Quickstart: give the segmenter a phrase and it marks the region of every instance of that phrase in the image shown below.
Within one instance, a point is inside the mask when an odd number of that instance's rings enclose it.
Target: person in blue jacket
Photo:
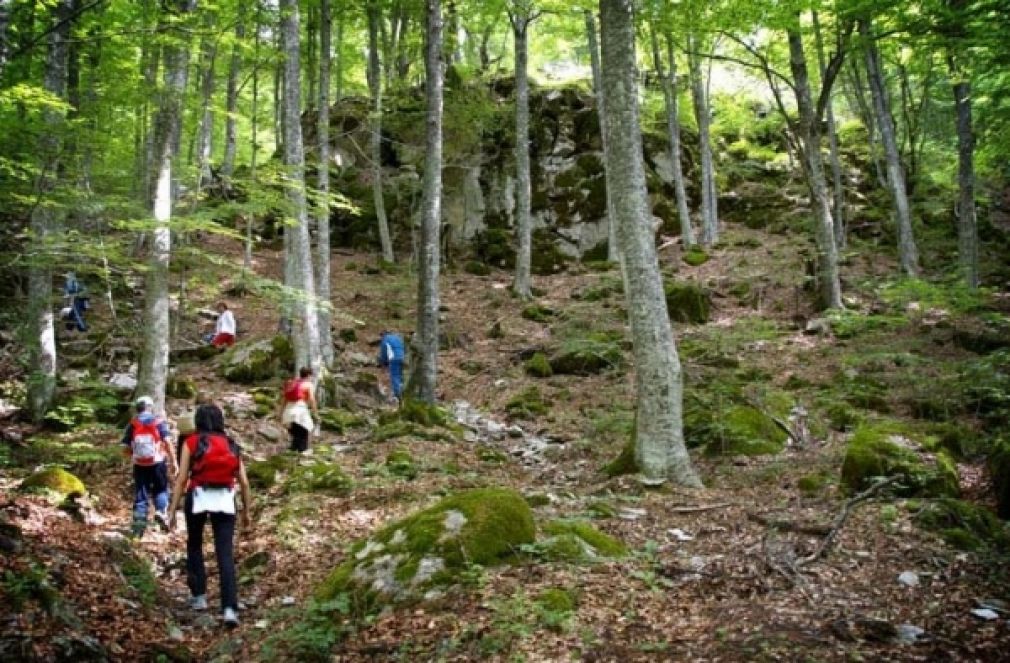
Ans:
[[[133,518],[131,533],[134,538],[141,538],[146,530],[149,502],[153,500],[155,507],[155,519],[163,528],[167,529],[170,475],[176,474],[176,460],[169,445],[171,431],[167,421],[154,413],[154,400],[149,396],[141,396],[135,403],[137,414],[126,427],[121,442],[125,454],[132,459],[132,467],[135,484]],[[147,436],[148,444],[142,444],[137,441],[143,436]],[[143,447],[144,458],[138,457]]]
[[[86,295],[85,289],[77,279],[73,271],[65,273],[64,292],[64,298],[66,305],[63,312],[67,330],[87,331],[87,326],[85,320],[85,313],[89,307],[89,299]]]
[[[391,390],[394,398],[398,401],[402,399],[403,381],[403,366],[405,350],[404,342],[401,336],[385,329],[381,334],[377,361],[380,366],[388,368]]]

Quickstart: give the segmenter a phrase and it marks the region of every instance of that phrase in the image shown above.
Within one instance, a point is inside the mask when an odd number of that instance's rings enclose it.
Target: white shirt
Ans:
[[[219,314],[216,323],[216,334],[228,334],[235,335],[236,323],[234,316],[230,310],[228,308]]]

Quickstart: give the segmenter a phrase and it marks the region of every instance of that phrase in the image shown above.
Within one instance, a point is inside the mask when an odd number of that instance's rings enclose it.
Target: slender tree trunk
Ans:
[[[794,25],[787,31],[790,51],[790,67],[793,73],[795,93],[799,118],[799,133],[804,172],[811,198],[811,204],[815,218],[815,238],[818,256],[817,267],[821,305],[827,308],[842,308],[841,290],[830,197],[828,191],[820,149],[821,135],[810,88],[808,68],[797,13]]]
[[[330,0],[320,0],[320,49],[318,129],[318,182],[319,203],[317,210],[317,272],[316,285],[319,304],[319,336],[323,362],[329,367],[333,361],[333,346],[331,334],[330,250],[330,194],[329,171],[330,166],[329,125],[331,32],[332,22]]]
[[[307,3],[306,33],[306,49],[307,91],[305,103],[306,108],[311,109],[313,103],[317,102],[316,85],[316,78],[318,70],[317,57],[317,43],[316,35],[318,31],[316,9],[317,3]]]
[[[164,47],[164,85],[155,126],[155,164],[156,180],[153,209],[155,223],[149,255],[145,287],[145,307],[143,333],[143,348],[139,364],[138,393],[149,395],[155,400],[155,411],[163,411],[168,368],[170,321],[169,294],[169,269],[171,245],[171,218],[173,199],[173,180],[172,169],[180,129],[183,101],[187,85],[189,46],[184,43],[167,43]],[[172,6],[177,17],[190,14],[195,10],[196,0],[179,0]]]
[[[255,6],[254,40],[253,53],[253,66],[251,74],[251,82],[252,90],[250,127],[251,139],[250,178],[255,186],[257,179],[258,153],[259,149],[258,138],[259,106],[259,66],[261,30],[261,6],[258,1]],[[246,223],[243,268],[244,275],[252,269],[253,239],[253,227],[254,215],[247,212],[245,219]]]
[[[244,4],[240,2],[237,9],[239,15],[235,30],[236,43],[233,45],[229,67],[226,92],[226,113],[225,146],[222,167],[222,175],[226,178],[231,178],[234,172],[235,161],[237,148],[237,116],[238,94],[238,79],[241,67],[241,43],[245,37],[245,27]]]
[[[152,207],[154,194],[153,183],[155,137],[152,128],[152,117],[150,108],[156,86],[159,67],[160,47],[156,44],[152,44],[145,40],[142,45],[141,60],[142,64],[143,88],[141,94],[143,101],[138,111],[140,115],[143,150],[140,163],[142,199],[146,207]],[[145,13],[154,13],[154,8],[145,3]],[[155,23],[154,19],[150,21],[145,18],[144,24],[146,28]]]
[[[590,52],[591,66],[594,92],[596,97],[597,111],[601,127],[601,140],[605,165],[607,160],[608,147],[605,134],[602,130],[602,123],[605,112],[604,105],[604,96],[602,87],[600,57],[595,18],[593,11],[586,9],[584,13],[588,48]],[[615,262],[619,261],[619,251],[616,220],[611,192],[610,174],[605,167],[604,171],[608,236],[608,261]]]
[[[3,75],[11,49],[9,45],[9,27],[11,19],[12,0],[0,0],[0,78]]]
[[[448,62],[451,64],[459,64],[463,59],[463,51],[461,41],[459,37],[460,29],[460,20],[457,6],[455,2],[450,1],[447,6],[446,30],[448,34],[446,39],[447,43]]]
[[[637,395],[635,458],[637,465],[646,477],[656,480],[671,479],[679,485],[700,487],[701,483],[693,468],[684,444],[682,425],[682,381],[680,364],[665,303],[662,280],[651,226],[642,152],[638,105],[633,0],[600,0],[602,43],[602,81],[606,100],[603,126],[609,146],[607,170],[612,172],[613,195],[622,257],[625,265],[628,314],[633,338]]]
[[[393,263],[394,257],[383,193],[383,176],[381,156],[382,106],[382,76],[379,58],[379,31],[381,19],[380,9],[376,0],[369,0],[367,7],[369,44],[367,76],[373,104],[371,136],[371,156],[373,169],[372,180],[373,199],[378,227],[383,260]]]
[[[516,270],[513,288],[516,295],[523,300],[531,299],[531,268],[532,226],[529,124],[529,89],[527,65],[528,51],[528,30],[531,18],[524,8],[517,8],[516,13],[510,14],[513,30],[515,58],[516,102],[516,139],[515,144],[516,172],[516,206],[515,213],[518,250],[516,258]]]
[[[975,178],[973,162],[974,144],[975,140],[972,123],[971,84],[964,74],[958,74],[954,61],[951,57],[950,62],[951,75],[956,78],[953,84],[956,116],[956,130],[958,142],[958,180],[959,190],[957,211],[958,229],[959,263],[965,280],[969,287],[976,288],[980,284],[979,271],[979,255],[975,200]]]
[[[426,0],[426,30],[425,53],[426,89],[426,149],[423,188],[421,243],[418,253],[418,285],[416,349],[418,365],[414,371],[416,396],[423,402],[432,403],[436,400],[438,353],[438,338],[440,247],[439,235],[441,222],[442,168],[442,142],[443,87],[441,54],[442,46],[442,20],[439,0]]]
[[[287,229],[292,257],[292,279],[287,285],[301,291],[295,304],[292,335],[296,362],[299,367],[311,366],[319,376],[321,367],[318,320],[315,303],[315,288],[304,175],[305,166],[301,122],[299,30],[298,0],[280,0],[281,19],[280,32],[284,62],[285,84],[283,110],[285,116],[284,163],[287,170],[286,195],[295,216],[295,225]]]
[[[689,248],[695,245],[696,241],[691,223],[682,168],[680,160],[681,152],[678,102],[676,88],[676,62],[671,38],[667,34],[667,50],[670,69],[668,76],[663,69],[663,63],[657,31],[654,25],[650,24],[650,33],[652,52],[656,74],[661,83],[664,99],[669,145],[669,153],[673,174],[676,202],[681,229],[683,247]]]
[[[829,155],[833,186],[832,190],[834,231],[836,245],[839,250],[844,249],[847,241],[846,236],[844,211],[845,207],[845,195],[841,162],[839,154],[839,145],[832,101],[829,99],[826,109],[825,117],[829,143]],[[812,16],[820,75],[823,80],[826,67],[825,63],[824,46],[817,12],[813,11]]]
[[[285,134],[285,121],[282,109],[283,102],[282,102],[284,83],[284,61],[278,60],[274,74],[274,125],[275,147],[275,154],[283,154],[283,138]],[[280,51],[280,35],[277,35],[277,47]]]
[[[43,111],[46,130],[40,136],[39,152],[41,158],[40,171],[36,180],[35,193],[40,202],[33,208],[30,222],[32,254],[28,278],[29,350],[32,373],[28,382],[28,404],[33,421],[40,422],[52,404],[56,385],[57,355],[52,298],[52,275],[46,243],[55,223],[55,211],[48,200],[42,200],[51,194],[57,183],[60,156],[59,131],[64,121],[62,109],[48,107]],[[68,59],[69,22],[63,27],[55,27],[69,19],[72,5],[71,0],[60,0],[51,9],[51,31],[49,35],[44,77],[44,88],[56,98],[63,99],[66,94]]]
[[[335,80],[335,85],[334,100],[339,103],[343,96],[344,60],[343,53],[345,13],[345,8],[342,1],[337,9],[336,28],[336,48],[334,56]]]
[[[714,165],[710,134],[710,110],[702,72],[699,40],[692,33],[689,37],[688,61],[694,110],[699,134],[699,148],[701,203],[700,209],[701,223],[701,243],[707,247],[719,241]]]
[[[212,181],[211,162],[213,143],[213,132],[214,112],[211,103],[215,86],[215,69],[217,49],[216,42],[210,37],[206,37],[203,42],[201,60],[202,76],[200,85],[201,109],[201,117],[197,145],[198,164],[199,168],[198,187],[201,188]]]
[[[864,52],[867,77],[873,100],[874,111],[884,150],[889,186],[892,197],[898,234],[898,245],[901,268],[906,275],[915,276],[918,272],[918,254],[912,226],[910,206],[908,201],[905,179],[900,160],[894,125],[891,117],[890,104],[881,69],[879,54],[872,32],[870,19],[859,20],[859,31],[864,43]]]

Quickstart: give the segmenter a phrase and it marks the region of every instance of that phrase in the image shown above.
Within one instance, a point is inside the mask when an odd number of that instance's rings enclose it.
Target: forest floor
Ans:
[[[89,495],[72,508],[16,491],[30,465],[8,467],[0,476],[0,533],[18,530],[17,546],[0,557],[4,593],[0,639],[3,660],[58,659],[73,654],[79,660],[306,660],[332,648],[332,660],[725,661],[748,660],[1009,660],[1010,620],[978,618],[970,611],[986,600],[1010,601],[1007,561],[993,552],[962,552],[914,524],[916,502],[879,496],[854,506],[838,485],[848,432],[819,424],[856,372],[873,375],[880,401],[860,416],[887,416],[920,431],[908,404],[979,358],[951,341],[955,332],[976,322],[928,303],[884,301],[870,282],[894,271],[893,262],[855,248],[847,258],[844,276],[853,320],[884,320],[847,335],[803,332],[812,314],[803,285],[803,241],[732,226],[707,263],[694,268],[681,263],[676,245],[661,250],[663,268],[714,292],[712,318],[706,325],[675,325],[688,395],[727,380],[786,391],[809,411],[811,439],[769,456],[692,454],[705,489],[648,488],[633,477],[607,478],[599,471],[625,444],[633,420],[634,384],[630,361],[596,375],[535,378],[525,374],[520,358],[536,346],[554,346],[584,329],[624,329],[618,274],[573,266],[563,274],[537,278],[538,303],[553,311],[548,322],[527,321],[509,291],[510,273],[493,269],[489,277],[449,271],[442,279],[443,327],[453,342],[440,356],[440,402],[465,401],[500,421],[519,425],[552,441],[546,450],[523,460],[512,438],[481,444],[408,437],[376,443],[370,435],[384,404],[358,402],[370,425],[340,435],[324,432],[304,462],[336,462],[355,482],[348,497],[259,491],[252,530],[238,534],[242,624],[226,632],[216,618],[216,569],[210,560],[210,614],[188,612],[184,565],[185,532],[149,532],[137,543],[125,542],[132,499],[129,467],[107,455],[69,465],[87,484]],[[389,609],[358,623],[338,640],[309,610],[313,589],[343,559],[350,543],[450,492],[485,485],[513,487],[537,500],[536,518],[581,517],[628,544],[628,557],[584,565],[549,562],[530,555],[503,567],[478,569],[440,600]],[[336,329],[354,329],[357,340],[338,343],[338,379],[349,381],[366,367],[380,329],[413,329],[414,281],[409,273],[374,269],[374,256],[336,252],[332,269]],[[209,360],[175,367],[228,408],[230,425],[253,460],[268,458],[287,446],[274,425],[250,412],[246,387],[221,381]],[[201,268],[199,284],[189,290],[189,305],[211,306],[234,279],[242,248],[230,238],[209,237],[202,248],[225,259],[220,266]],[[264,296],[230,298],[243,341],[273,335],[277,306]],[[964,495],[985,505],[993,503],[984,466],[967,457],[959,467]],[[506,412],[507,401],[535,383],[549,406],[548,414],[518,421]],[[68,447],[80,442],[110,450],[119,442],[117,430],[98,427],[50,436]],[[396,476],[383,463],[390,450],[407,448],[419,470],[414,477]],[[547,611],[537,598],[549,588],[565,588],[576,600],[572,611]],[[261,276],[279,276],[279,254],[258,250],[256,269]],[[194,315],[181,330],[182,337],[198,340],[199,323]],[[801,564],[828,536],[834,537],[822,556]],[[170,417],[189,409],[190,402],[169,400]],[[96,301],[95,325],[113,325]],[[609,287],[613,293],[586,301],[585,292]],[[914,587],[898,582],[903,572],[915,572]],[[847,520],[833,532],[832,526],[848,506]],[[487,331],[498,321],[502,334],[492,339]]]

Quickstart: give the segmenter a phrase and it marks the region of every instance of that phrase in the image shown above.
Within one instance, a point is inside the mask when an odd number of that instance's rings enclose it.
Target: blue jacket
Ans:
[[[387,366],[393,361],[403,361],[405,352],[404,340],[398,334],[392,333],[387,333],[382,336],[379,346],[378,359],[379,366]]]
[[[170,429],[166,421],[162,417],[157,417],[153,414],[149,412],[141,412],[136,418],[143,423],[148,423],[153,420],[156,421],[158,430],[163,441],[169,439],[170,434]],[[128,447],[132,445],[133,437],[133,423],[132,419],[125,429],[121,444]]]

